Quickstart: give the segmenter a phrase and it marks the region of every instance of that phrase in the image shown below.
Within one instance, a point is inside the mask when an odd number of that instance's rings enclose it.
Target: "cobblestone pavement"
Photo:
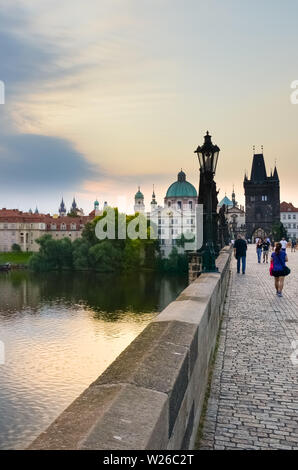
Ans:
[[[247,255],[247,271],[245,275],[237,274],[235,258],[231,264],[231,276],[218,350],[213,375],[211,390],[200,449],[298,449],[298,365],[293,363],[298,349],[298,252],[292,253],[288,249],[289,265],[292,272],[285,280],[284,298],[276,297],[273,278],[269,274],[269,264],[258,264],[254,245],[250,246]]]

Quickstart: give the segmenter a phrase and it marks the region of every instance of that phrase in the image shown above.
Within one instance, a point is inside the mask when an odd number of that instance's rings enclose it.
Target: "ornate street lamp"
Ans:
[[[220,148],[212,143],[211,138],[208,131],[206,132],[204,144],[202,146],[198,146],[194,153],[197,153],[200,166],[200,184],[198,202],[199,203],[204,205],[204,210],[203,245],[201,250],[203,261],[203,272],[217,272],[218,270],[215,264],[215,245],[217,241],[217,215],[216,208],[217,197],[216,184],[214,181],[214,177],[216,170]]]

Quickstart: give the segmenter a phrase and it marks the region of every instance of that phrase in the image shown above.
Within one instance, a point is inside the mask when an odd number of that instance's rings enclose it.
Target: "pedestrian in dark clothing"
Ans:
[[[263,244],[263,240],[261,239],[259,239],[256,245],[257,259],[258,257],[258,263],[261,263],[262,248]]]
[[[234,255],[237,260],[237,273],[240,273],[240,264],[242,261],[242,274],[245,274],[246,264],[246,259],[247,245],[246,241],[242,238],[240,234],[237,237],[237,239],[234,244]]]
[[[262,245],[263,251],[263,263],[268,263],[268,255],[269,251],[270,243],[267,239],[267,241],[264,241]]]

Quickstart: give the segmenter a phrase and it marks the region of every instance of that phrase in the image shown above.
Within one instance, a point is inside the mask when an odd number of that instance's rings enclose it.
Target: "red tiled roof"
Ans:
[[[66,224],[66,230],[69,230],[71,224],[75,224],[78,226],[84,225],[88,222],[92,220],[92,216],[88,216],[70,217],[67,216],[54,218],[49,214],[36,214],[19,211],[18,209],[8,209],[4,208],[0,210],[0,222],[17,223],[43,223],[47,224],[47,229],[50,228],[51,224],[56,224],[58,231],[62,223]]]
[[[295,208],[292,203],[288,203],[284,201],[280,205],[280,212],[298,212],[298,208]]]

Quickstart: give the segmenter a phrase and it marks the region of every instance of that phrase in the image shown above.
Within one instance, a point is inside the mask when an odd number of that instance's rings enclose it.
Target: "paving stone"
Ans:
[[[219,448],[232,449],[298,449],[298,366],[292,363],[291,358],[293,351],[291,343],[298,340],[298,253],[288,253],[291,275],[286,278],[283,299],[275,295],[274,280],[269,274],[269,264],[257,264],[255,246],[249,246],[247,257],[247,271],[245,276],[237,274],[234,260],[231,266],[231,276],[225,306],[217,357],[215,362],[210,395],[205,421],[206,433],[203,437],[204,449],[215,449]]]

